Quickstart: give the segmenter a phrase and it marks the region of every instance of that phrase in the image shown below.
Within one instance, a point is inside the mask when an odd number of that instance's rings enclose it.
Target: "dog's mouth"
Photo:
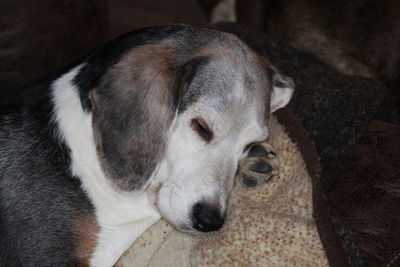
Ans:
[[[162,218],[167,221],[178,230],[187,233],[196,235],[199,234],[217,231],[225,224],[226,211],[221,211],[220,205],[213,201],[207,201],[203,200],[196,202],[187,208],[184,207],[182,201],[170,201],[172,200],[165,196],[176,195],[178,194],[169,192],[169,187],[161,182],[150,186],[147,192],[150,203],[160,213]],[[182,212],[187,214],[182,214]],[[167,189],[167,191],[163,190]]]
[[[210,234],[215,233],[215,231],[204,231],[199,229],[195,229],[193,226],[185,224],[181,224],[178,226],[174,226],[176,229],[180,231],[191,235],[198,236]]]
[[[213,232],[220,230],[223,226],[225,222],[225,213],[220,213],[216,208],[211,208],[203,203],[200,202],[194,205],[192,209],[192,213],[188,222],[177,224],[169,220],[163,216],[165,220],[166,220],[171,224],[177,229],[183,232],[191,234],[198,235],[206,233]]]
[[[197,231],[192,227],[186,224],[182,224],[176,227],[179,231],[180,231],[191,234],[195,234],[200,232]]]

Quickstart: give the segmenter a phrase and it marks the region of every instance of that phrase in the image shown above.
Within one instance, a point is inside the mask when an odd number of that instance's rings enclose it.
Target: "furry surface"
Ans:
[[[364,252],[364,256],[372,266],[385,266],[389,267],[399,266],[400,262],[400,211],[398,207],[400,200],[400,126],[373,121],[367,131],[359,142],[356,153],[349,165],[340,182],[328,195],[332,202],[334,214],[340,221],[346,229],[348,229]]]

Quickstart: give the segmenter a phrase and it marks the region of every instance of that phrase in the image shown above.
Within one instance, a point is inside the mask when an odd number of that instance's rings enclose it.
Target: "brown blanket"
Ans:
[[[347,231],[347,238],[353,238],[362,250],[358,252],[353,248],[350,253],[360,253],[374,266],[382,266],[391,267],[400,266],[400,138],[400,126],[377,121],[373,121],[359,143],[356,153],[339,183],[328,194],[332,207],[333,213]]]

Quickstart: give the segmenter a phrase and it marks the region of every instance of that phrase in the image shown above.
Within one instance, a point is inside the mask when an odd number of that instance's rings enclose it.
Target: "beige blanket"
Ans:
[[[236,186],[231,195],[227,221],[220,232],[196,236],[187,235],[176,230],[165,221],[161,220],[144,233],[121,258],[117,265],[119,267],[169,266],[174,267],[185,266],[328,266],[326,256],[321,244],[312,214],[312,193],[311,180],[301,155],[295,144],[291,141],[281,125],[272,117],[269,123],[271,138],[270,142],[274,146],[281,163],[280,174],[263,185],[249,189]]]

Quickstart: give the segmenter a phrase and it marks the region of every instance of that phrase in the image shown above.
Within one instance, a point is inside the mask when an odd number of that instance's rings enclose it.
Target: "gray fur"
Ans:
[[[121,59],[104,74],[98,87],[91,90],[90,94],[93,107],[95,138],[103,169],[119,188],[129,191],[143,188],[163,156],[167,140],[168,130],[177,110],[181,113],[201,98],[210,110],[220,113],[230,113],[229,109],[235,106],[230,101],[235,82],[244,81],[249,102],[256,102],[260,109],[265,109],[265,121],[269,112],[269,96],[272,85],[266,74],[270,71],[263,61],[241,41],[233,35],[221,32],[206,30],[193,31],[193,29],[184,27],[181,31],[157,42],[134,47],[125,52]]]

